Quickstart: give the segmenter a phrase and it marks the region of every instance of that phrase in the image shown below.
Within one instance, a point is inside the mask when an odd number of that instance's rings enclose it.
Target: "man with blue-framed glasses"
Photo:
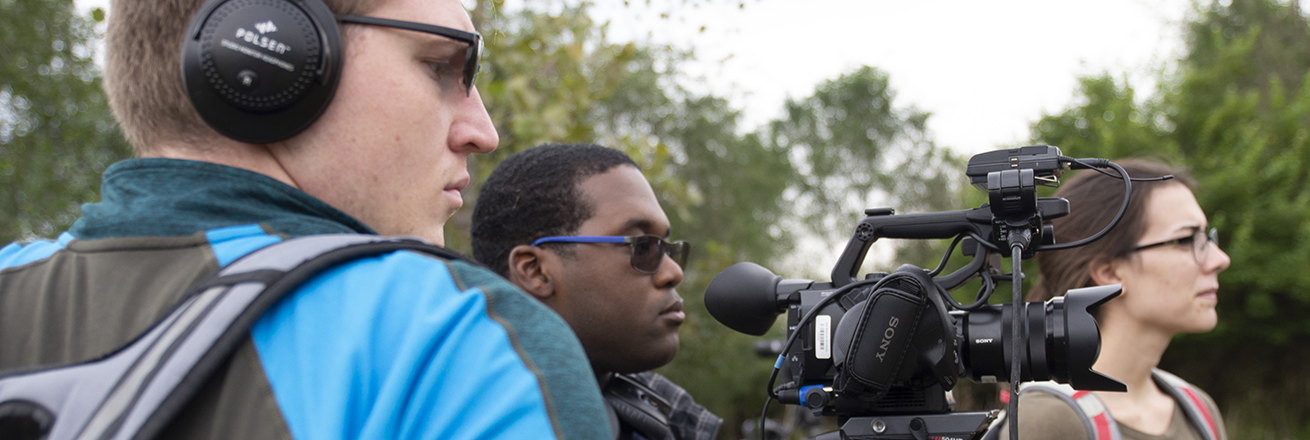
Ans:
[[[671,241],[672,228],[652,189],[635,163],[624,152],[592,144],[542,145],[511,155],[493,171],[481,190],[473,215],[473,256],[560,314],[576,333],[590,361],[611,412],[612,425],[616,439],[713,439],[722,420],[695,403],[685,391],[650,370],[668,364],[678,352],[678,329],[686,318],[676,287],[681,283],[691,245],[681,241]]]

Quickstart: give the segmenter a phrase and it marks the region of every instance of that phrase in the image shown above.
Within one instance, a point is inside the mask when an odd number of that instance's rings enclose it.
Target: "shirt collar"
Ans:
[[[79,239],[90,239],[129,236],[165,236],[188,235],[209,229],[245,224],[261,224],[272,232],[292,237],[328,233],[377,233],[355,218],[302,191],[259,173],[212,163],[176,159],[148,158],[126,160],[113,164],[104,172],[100,202],[82,205],[83,214],[70,231]]]

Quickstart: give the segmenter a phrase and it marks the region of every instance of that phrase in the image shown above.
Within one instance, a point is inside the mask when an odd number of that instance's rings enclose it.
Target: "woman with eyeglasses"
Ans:
[[[1043,301],[1077,288],[1116,284],[1122,285],[1122,294],[1094,311],[1101,333],[1101,349],[1093,369],[1126,383],[1128,392],[1085,392],[1049,383],[1026,386],[1021,393],[1019,414],[1020,438],[1085,439],[1225,439],[1224,426],[1215,403],[1202,390],[1156,368],[1174,334],[1209,332],[1217,323],[1218,274],[1229,266],[1230,260],[1217,244],[1216,235],[1193,194],[1194,182],[1180,171],[1155,161],[1130,159],[1117,162],[1135,179],[1173,175],[1171,180],[1133,182],[1130,200],[1122,221],[1102,238],[1086,246],[1070,250],[1039,253],[1040,279],[1029,295],[1029,301]],[[1086,170],[1067,181],[1055,195],[1070,200],[1070,215],[1053,220],[1057,241],[1067,242],[1093,235],[1109,224],[1123,202],[1123,183],[1120,179]]]

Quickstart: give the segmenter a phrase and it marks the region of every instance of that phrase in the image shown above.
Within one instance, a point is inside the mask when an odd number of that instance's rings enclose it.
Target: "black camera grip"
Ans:
[[[836,382],[837,388],[847,392],[859,390],[873,391],[871,398],[879,398],[895,381],[905,360],[926,305],[924,296],[889,287],[883,287],[874,292],[871,298],[848,311],[848,315],[858,313],[859,319],[854,321],[849,344],[844,344],[847,348]],[[848,334],[847,329],[839,328],[839,345],[841,336]]]

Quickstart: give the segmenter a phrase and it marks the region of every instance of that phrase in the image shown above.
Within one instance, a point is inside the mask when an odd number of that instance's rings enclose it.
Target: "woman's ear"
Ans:
[[[507,277],[511,282],[538,299],[544,301],[553,296],[555,290],[549,272],[544,266],[549,257],[543,248],[525,245],[520,245],[511,249],[508,259],[508,270]]]
[[[1123,269],[1124,262],[1121,258],[1107,261],[1094,261],[1089,264],[1089,274],[1093,282],[1097,285],[1123,284],[1123,279],[1120,274]]]

